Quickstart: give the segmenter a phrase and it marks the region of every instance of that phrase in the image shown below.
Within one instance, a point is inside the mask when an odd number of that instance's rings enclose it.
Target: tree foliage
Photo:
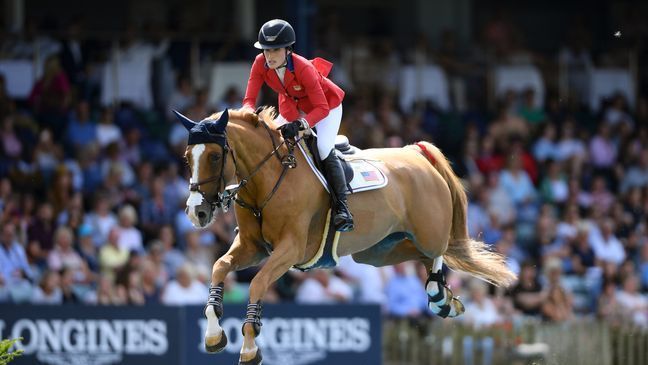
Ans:
[[[15,339],[2,339],[0,342],[0,365],[5,365],[21,355],[23,350],[10,351],[13,346],[17,342],[22,340],[22,338]]]

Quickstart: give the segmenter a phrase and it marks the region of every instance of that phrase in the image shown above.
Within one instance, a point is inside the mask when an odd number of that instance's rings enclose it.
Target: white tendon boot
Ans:
[[[207,352],[212,353],[220,352],[224,350],[227,344],[227,337],[220,325],[219,319],[222,315],[222,298],[223,286],[222,283],[216,286],[210,286],[210,292],[209,299],[204,312],[207,319],[207,326],[205,334],[205,348]]]
[[[442,272],[443,257],[439,255],[434,261],[432,269],[429,274],[426,286],[426,291],[428,295],[428,306],[431,311],[441,317],[444,318],[450,317],[451,318],[456,317],[464,313],[465,308],[458,297],[454,297],[452,290],[447,285],[445,281],[445,277]]]

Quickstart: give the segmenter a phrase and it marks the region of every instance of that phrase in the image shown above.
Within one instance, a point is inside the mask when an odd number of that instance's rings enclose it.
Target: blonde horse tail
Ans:
[[[463,271],[498,286],[507,286],[516,280],[516,276],[507,266],[503,255],[489,250],[485,243],[469,238],[467,226],[467,209],[468,199],[463,185],[452,169],[447,159],[437,147],[428,142],[419,142],[415,144],[436,169],[447,183],[451,193],[452,201],[452,226],[447,250],[443,256],[446,263],[451,269]]]

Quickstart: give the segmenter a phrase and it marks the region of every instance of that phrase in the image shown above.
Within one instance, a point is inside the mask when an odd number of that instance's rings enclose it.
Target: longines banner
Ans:
[[[0,338],[13,338],[24,337],[20,347],[25,354],[11,364],[94,365],[121,364],[125,365],[162,364],[179,364],[181,356],[181,323],[178,308],[157,306],[152,308],[64,306],[0,306]]]
[[[221,325],[227,332],[229,343],[224,352],[217,354],[208,354],[204,352],[203,337],[206,321],[202,315],[203,307],[97,307],[75,306],[0,306],[0,338],[24,338],[19,348],[24,349],[24,355],[11,364],[94,365],[139,365],[158,364],[163,365],[236,364],[243,339],[241,333],[242,318],[245,314],[245,306],[227,304]],[[300,306],[292,304],[264,306],[262,333],[257,341],[262,351],[265,365],[313,365],[334,364],[338,365],[381,364],[381,328],[379,307],[375,306]]]
[[[262,352],[264,365],[338,365],[381,364],[381,328],[379,307],[375,306],[346,305],[340,306],[302,306],[291,304],[290,305],[264,306],[261,333],[257,341]],[[187,348],[188,364],[236,364],[243,340],[241,333],[242,321],[245,315],[245,306],[225,306],[224,317],[221,324],[227,334],[229,342],[225,350],[217,355],[204,353],[203,336],[207,323],[200,314],[203,308],[187,308],[186,322],[190,328],[188,342],[191,347]]]

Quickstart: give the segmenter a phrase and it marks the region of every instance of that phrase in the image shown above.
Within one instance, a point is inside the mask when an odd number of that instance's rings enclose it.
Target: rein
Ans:
[[[292,169],[297,166],[297,162],[293,153],[295,144],[298,142],[284,139],[282,143],[277,146],[275,142],[274,137],[266,123],[262,121],[263,125],[267,131],[273,146],[273,150],[262,159],[248,176],[240,180],[239,184],[226,188],[223,194],[223,201],[227,200],[227,209],[233,200],[242,207],[250,210],[257,219],[261,220],[262,211],[277,191],[283,180],[288,169]],[[280,175],[272,190],[257,208],[252,205],[247,203],[237,196],[238,191],[242,188],[246,186],[249,181],[272,156],[276,156],[282,165],[282,170]],[[288,154],[281,156],[278,151],[285,144],[288,150]],[[237,174],[239,170],[233,152],[232,154]]]
[[[207,178],[190,184],[190,191],[199,192],[208,203],[227,212],[231,206],[232,200],[240,206],[251,211],[258,221],[261,233],[262,219],[262,211],[272,198],[280,186],[288,170],[297,167],[297,161],[294,155],[294,148],[299,139],[293,141],[285,139],[278,146],[270,129],[265,122],[261,120],[262,124],[268,133],[274,149],[264,157],[246,177],[240,179],[239,183],[225,187],[222,193],[217,193],[216,201],[209,201],[199,187],[204,184],[216,181],[219,181],[218,191],[225,183],[224,170],[227,156],[231,153],[237,176],[239,174],[239,170],[234,152],[227,142],[226,133],[222,134],[225,138],[224,152],[221,167],[220,175]],[[266,162],[272,158],[275,155],[282,165],[282,171],[273,188],[258,207],[246,202],[242,199],[238,197],[239,190],[245,187],[253,176],[257,174]],[[279,154],[280,148],[285,145],[287,146],[288,153],[284,155]]]

